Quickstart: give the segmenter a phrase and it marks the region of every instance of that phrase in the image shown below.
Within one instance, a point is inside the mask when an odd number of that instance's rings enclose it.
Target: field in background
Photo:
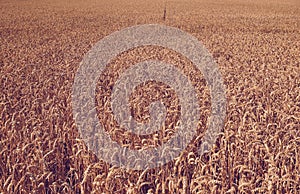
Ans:
[[[283,1],[275,0],[227,0],[223,1],[195,0],[187,0],[167,1],[167,18],[163,20],[164,1],[160,0],[145,1],[139,0],[84,0],[49,1],[43,0],[0,0],[0,157],[0,193],[92,193],[252,193],[299,193],[300,177],[300,3],[296,0]],[[71,94],[74,77],[80,62],[87,51],[97,42],[106,35],[129,26],[156,23],[176,27],[193,35],[200,40],[214,57],[219,66],[227,90],[227,116],[224,128],[211,153],[200,157],[193,150],[197,145],[193,145],[174,161],[160,168],[143,171],[128,171],[114,167],[98,159],[93,153],[88,151],[77,130],[73,119],[71,103]],[[205,129],[205,119],[210,115],[204,115],[201,126]],[[204,84],[198,87],[206,88]]]

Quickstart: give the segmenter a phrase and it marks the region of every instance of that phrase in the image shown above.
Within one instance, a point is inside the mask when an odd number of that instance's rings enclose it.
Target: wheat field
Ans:
[[[143,193],[147,194],[180,193],[300,193],[300,2],[296,0],[165,0],[112,0],[108,1],[102,0],[0,0],[0,173],[0,193],[7,193]],[[96,101],[99,120],[110,128],[108,131],[112,138],[120,144],[135,149],[145,146],[157,146],[169,140],[176,131],[172,129],[178,120],[179,103],[174,92],[165,84],[149,82],[134,92],[130,101],[135,117],[141,122],[145,122],[149,113],[149,100],[162,98],[170,109],[167,124],[173,126],[168,130],[140,137],[117,128],[103,99],[111,94],[110,86],[114,84],[120,72],[137,62],[149,59],[156,59],[172,63],[187,73],[197,91],[201,114],[197,129],[197,135],[185,150],[172,161],[160,167],[140,171],[120,168],[105,162],[96,156],[83,141],[74,121],[71,98],[73,81],[80,62],[93,45],[106,36],[114,32],[130,26],[153,23],[176,27],[196,37],[209,51],[218,65],[226,87],[227,104],[226,117],[223,128],[210,152],[199,156],[196,151],[202,136],[207,128],[206,124],[210,114],[210,101],[209,90],[201,73],[194,70],[192,64],[182,56],[165,48],[148,46],[134,49],[121,54],[111,62],[111,67],[98,80]],[[171,91],[164,96],[166,90]]]

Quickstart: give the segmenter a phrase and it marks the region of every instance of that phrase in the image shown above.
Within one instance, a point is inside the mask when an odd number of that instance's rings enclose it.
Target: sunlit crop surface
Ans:
[[[296,0],[214,0],[150,0],[64,0],[0,0],[0,160],[0,193],[165,193],[299,193],[300,189],[300,23],[300,2]],[[81,61],[94,44],[106,36],[118,30],[135,25],[152,23],[176,27],[191,34],[199,39],[212,55],[218,65],[226,86],[227,110],[224,126],[211,152],[200,156],[196,151],[210,114],[210,103],[209,92],[204,79],[192,79],[199,92],[199,102],[202,112],[198,130],[198,135],[185,151],[171,162],[158,168],[141,171],[126,170],[104,162],[88,149],[81,137],[73,118],[71,97],[74,78]],[[164,48],[146,46],[129,51],[119,56],[112,62],[118,70],[127,62],[131,63],[143,59],[156,58],[184,66],[192,65],[181,56]],[[139,112],[143,106],[141,97],[137,91],[132,100],[134,113],[140,116],[142,121],[144,112]],[[111,113],[102,112],[101,101],[103,96],[98,82],[96,103],[99,116]],[[126,133],[120,135],[111,128],[110,135],[121,144],[126,137]],[[175,131],[171,129],[164,133],[163,141],[167,141]],[[137,144],[143,145],[143,139],[136,139]],[[162,85],[151,86],[150,82],[147,86],[166,88]],[[166,4],[166,19],[162,19]],[[105,77],[110,84],[111,77]],[[152,92],[146,89],[140,92]]]

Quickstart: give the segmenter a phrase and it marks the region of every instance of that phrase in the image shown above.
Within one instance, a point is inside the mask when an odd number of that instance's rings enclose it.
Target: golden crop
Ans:
[[[226,0],[222,1],[194,0],[163,1],[113,0],[109,1],[101,0],[72,1],[44,0],[0,0],[0,183],[0,193],[158,193],[300,193],[300,8],[298,0],[281,1],[277,0]],[[196,151],[205,130],[210,113],[210,97],[206,82],[201,73],[183,56],[173,51],[155,46],[147,46],[134,49],[121,54],[111,61],[110,67],[100,76],[97,86],[97,95],[95,100],[99,120],[106,126],[111,137],[119,143],[132,149],[141,149],[145,147],[158,146],[172,138],[178,124],[179,101],[173,90],[164,84],[156,82],[148,82],[133,92],[130,101],[134,117],[143,123],[149,119],[149,100],[161,99],[168,107],[168,115],[165,126],[162,130],[149,135],[141,136],[127,132],[116,124],[110,109],[109,95],[118,75],[132,64],[149,59],[161,60],[173,64],[186,74],[196,89],[201,109],[201,119],[198,124],[197,135],[184,152],[173,161],[158,168],[139,171],[125,170],[104,162],[88,149],[77,130],[73,117],[71,97],[72,87],[76,71],[83,57],[97,41],[117,30],[134,25],[157,23],[179,28],[198,38],[213,56],[218,65],[226,86],[227,98],[227,112],[224,127],[210,153],[199,156]],[[164,154],[172,154],[165,150]],[[128,160],[135,160],[134,156]]]

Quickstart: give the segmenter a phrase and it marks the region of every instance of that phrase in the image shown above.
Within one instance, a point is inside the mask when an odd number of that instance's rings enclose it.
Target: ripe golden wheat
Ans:
[[[207,0],[171,1],[166,2],[168,13],[163,17],[165,3],[159,0],[139,2],[134,0],[124,1],[89,0],[85,1],[20,1],[0,1],[0,88],[0,193],[143,193],[147,194],[180,193],[300,193],[300,171],[300,18],[299,3],[295,1],[263,0],[256,1],[228,0],[213,3]],[[122,169],[103,161],[87,148],[78,131],[73,118],[71,96],[72,86],[76,71],[84,55],[97,41],[115,31],[126,27],[146,23],[158,23],[176,27],[197,37],[212,54],[219,67],[226,86],[227,104],[226,118],[223,129],[211,151],[200,156],[197,151],[202,137],[206,130],[211,108],[209,91],[202,73],[196,69],[192,63],[179,53],[157,46],[148,46],[132,49],[117,56],[98,80],[96,102],[99,121],[105,126],[112,139],[124,146],[138,150],[158,146],[172,138],[180,121],[178,116],[179,100],[172,89],[159,82],[150,82],[132,92],[130,102],[135,118],[143,123],[149,119],[149,99],[162,99],[167,106],[169,116],[162,130],[146,136],[139,136],[128,132],[117,125],[110,109],[111,86],[115,83],[121,73],[135,63],[150,59],[155,59],[173,64],[190,79],[197,92],[201,114],[197,129],[197,135],[185,150],[172,161],[160,167],[139,171]],[[127,159],[138,165],[140,161],[132,156]],[[166,148],[162,154],[173,154]],[[154,155],[149,161],[155,161]],[[116,153],[111,153],[113,159]]]

